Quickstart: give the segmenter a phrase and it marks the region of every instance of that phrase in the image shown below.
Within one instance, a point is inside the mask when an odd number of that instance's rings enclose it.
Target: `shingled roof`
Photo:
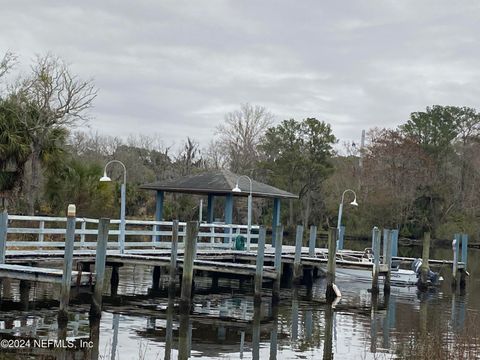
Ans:
[[[248,180],[245,176],[238,175],[227,170],[218,170],[220,171],[208,172],[188,176],[172,180],[156,182],[143,185],[140,188],[144,189],[171,192],[199,194],[217,194],[221,195],[232,194],[236,196],[248,196],[250,185]],[[252,196],[256,197],[275,198],[298,198],[298,196],[288,192],[260,182],[256,181],[252,179]],[[239,187],[243,192],[233,192],[232,190],[239,179]]]

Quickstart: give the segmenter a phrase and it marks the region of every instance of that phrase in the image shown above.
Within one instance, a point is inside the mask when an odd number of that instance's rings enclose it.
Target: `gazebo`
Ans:
[[[183,177],[172,180],[156,182],[143,185],[139,188],[156,191],[156,205],[155,220],[159,221],[163,221],[163,210],[164,196],[165,192],[180,193],[187,193],[199,195],[207,195],[208,199],[207,206],[207,223],[213,223],[214,219],[214,203],[216,197],[225,197],[224,220],[225,224],[232,224],[233,212],[233,196],[240,196],[247,197],[250,193],[250,183],[246,176],[239,175],[226,170],[217,170]],[[252,197],[273,198],[273,210],[272,229],[274,233],[275,229],[280,222],[280,217],[281,199],[298,199],[297,195],[288,192],[252,179]],[[242,192],[237,192],[233,191],[237,183]]]

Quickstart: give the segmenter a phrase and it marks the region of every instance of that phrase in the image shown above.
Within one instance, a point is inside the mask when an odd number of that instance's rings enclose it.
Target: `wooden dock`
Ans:
[[[73,285],[91,285],[97,283],[94,293],[95,312],[100,315],[105,266],[112,267],[111,289],[114,294],[118,283],[118,268],[124,264],[152,266],[152,289],[157,289],[161,271],[170,273],[169,287],[174,291],[177,285],[181,282],[182,302],[189,304],[192,294],[195,272],[209,273],[214,284],[222,276],[246,277],[253,279],[255,300],[261,301],[264,281],[273,283],[272,300],[278,299],[280,295],[280,280],[287,276],[292,281],[312,286],[313,274],[327,274],[330,286],[334,286],[336,268],[362,270],[373,273],[372,290],[378,288],[378,276],[389,278],[391,263],[380,252],[380,231],[376,228],[376,244],[374,261],[366,260],[364,251],[336,250],[336,233],[332,228],[329,232],[329,249],[318,248],[316,227],[311,227],[307,247],[303,246],[303,227],[297,227],[295,246],[282,246],[283,229],[280,225],[276,230],[275,247],[269,244],[261,247],[261,251],[257,251],[258,244],[266,244],[266,230],[261,227],[255,227],[251,250],[232,250],[235,245],[235,237],[244,234],[245,227],[240,225],[199,224],[194,222],[127,221],[127,225],[138,228],[127,230],[125,234],[134,240],[125,242],[125,251],[120,251],[117,241],[109,241],[113,235],[118,235],[117,221],[76,218],[71,214],[65,218],[29,217],[13,216],[3,213],[0,218],[0,277],[32,281],[48,282],[62,285],[61,307],[65,308],[68,303],[69,288]],[[448,264],[463,275],[466,271],[465,256],[467,246],[462,246],[462,256],[454,261],[428,259],[428,265]],[[43,265],[63,261],[63,270]],[[394,260],[410,263],[416,259],[393,256]],[[66,222],[65,229],[47,226],[48,223],[56,224]],[[31,225],[32,221],[40,222],[38,228]],[[25,240],[24,236],[37,237],[32,240]],[[88,224],[95,224],[99,229],[92,229]],[[25,227],[18,227],[22,223],[28,222]],[[91,236],[97,236],[97,241],[92,241]],[[177,271],[183,277],[177,280]],[[92,265],[96,266],[93,273],[90,269]]]

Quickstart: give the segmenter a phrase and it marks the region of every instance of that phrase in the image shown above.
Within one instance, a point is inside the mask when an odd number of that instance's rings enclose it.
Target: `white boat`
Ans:
[[[401,269],[398,262],[393,261],[390,276],[390,282],[391,286],[408,286],[417,285],[422,261],[421,259],[416,259],[412,265],[413,270],[407,269]],[[364,282],[371,282],[373,276],[371,267],[366,268],[342,267],[340,263],[336,268],[336,276],[340,278],[348,278],[355,281]],[[364,257],[358,260],[359,264],[373,264],[373,259],[371,249],[366,249]],[[429,274],[429,283],[436,285],[444,279],[437,273],[430,271]],[[379,282],[384,282],[384,275],[379,275]],[[386,265],[380,264],[381,267]]]

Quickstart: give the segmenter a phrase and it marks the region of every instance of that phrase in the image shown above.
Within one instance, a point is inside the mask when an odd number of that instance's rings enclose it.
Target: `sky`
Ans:
[[[263,106],[275,115],[275,124],[285,119],[313,117],[330,123],[335,134],[342,141],[359,141],[361,130],[376,127],[395,127],[407,121],[410,113],[435,104],[480,107],[480,1],[411,0],[315,1],[252,0],[142,1],[55,1],[0,0],[0,54],[10,50],[17,54],[19,62],[16,72],[26,72],[37,54],[53,53],[68,62],[72,71],[83,79],[92,79],[98,89],[98,95],[90,112],[89,131],[126,138],[131,134],[156,134],[168,145],[180,144],[187,136],[206,146],[227,112],[237,110],[243,102]]]

